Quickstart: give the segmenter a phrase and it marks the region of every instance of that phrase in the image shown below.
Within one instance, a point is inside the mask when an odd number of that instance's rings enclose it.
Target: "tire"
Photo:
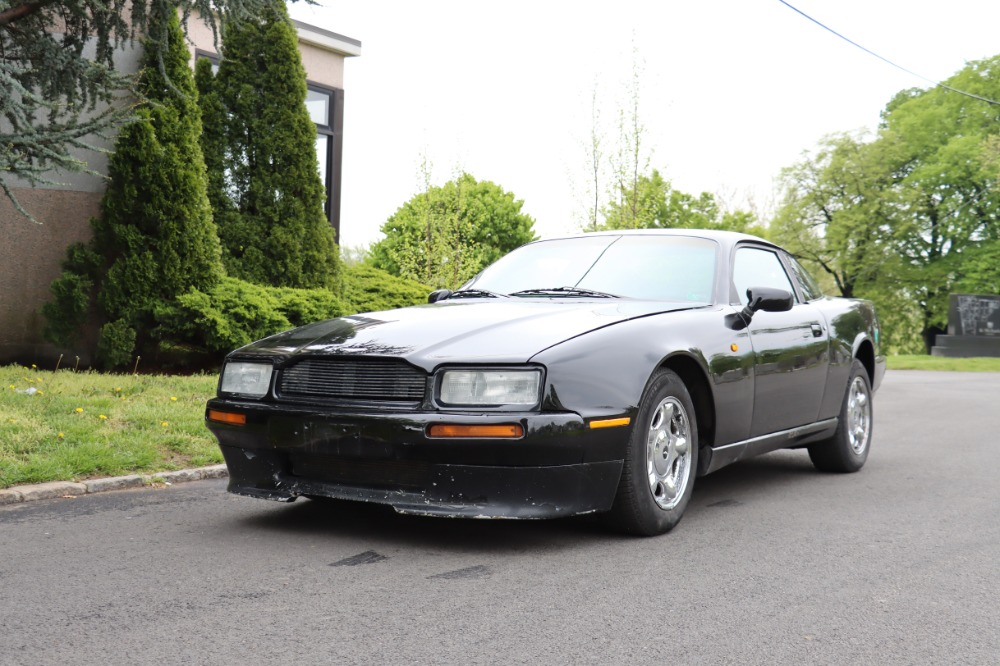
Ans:
[[[697,468],[698,448],[698,432],[693,403],[686,387],[678,375],[669,370],[660,370],[653,375],[645,390],[629,440],[618,490],[609,518],[615,528],[631,534],[650,536],[666,533],[679,522],[690,500]]]
[[[873,421],[872,395],[870,382],[867,372],[861,362],[855,358],[840,414],[837,429],[832,437],[827,440],[810,445],[808,450],[811,461],[818,470],[826,472],[849,473],[859,471],[866,462],[870,449]]]

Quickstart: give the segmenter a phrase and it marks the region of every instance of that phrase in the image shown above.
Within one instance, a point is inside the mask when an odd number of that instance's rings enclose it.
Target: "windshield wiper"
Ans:
[[[509,298],[508,295],[481,289],[464,289],[453,292],[446,297],[449,299],[468,297],[477,297],[500,298]]]
[[[513,292],[510,296],[549,295],[562,295],[606,298],[619,298],[619,296],[604,292],[575,287],[565,286],[563,287],[529,289]]]

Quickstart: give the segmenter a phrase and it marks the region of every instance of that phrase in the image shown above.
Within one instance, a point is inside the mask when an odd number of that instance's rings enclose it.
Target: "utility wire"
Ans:
[[[904,72],[929,83],[934,86],[994,105],[1000,106],[1000,102],[955,88],[923,76],[896,63],[884,57],[861,45],[829,27],[795,7],[785,0],[777,0],[782,4],[815,24],[863,51]]]

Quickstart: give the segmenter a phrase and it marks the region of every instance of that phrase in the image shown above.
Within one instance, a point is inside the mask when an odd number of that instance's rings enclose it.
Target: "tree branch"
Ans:
[[[57,0],[34,0],[17,6],[8,8],[0,13],[0,27],[3,27],[32,14],[55,2]]]

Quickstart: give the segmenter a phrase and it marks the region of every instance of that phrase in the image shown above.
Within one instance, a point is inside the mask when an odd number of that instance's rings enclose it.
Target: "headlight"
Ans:
[[[534,407],[539,401],[539,391],[541,379],[541,371],[533,370],[447,370],[442,373],[439,396],[441,404],[464,406],[518,406],[527,408]]]
[[[226,364],[223,370],[220,391],[226,393],[230,393],[258,397],[262,397],[267,394],[273,369],[273,365],[266,363],[238,362],[231,362]]]

